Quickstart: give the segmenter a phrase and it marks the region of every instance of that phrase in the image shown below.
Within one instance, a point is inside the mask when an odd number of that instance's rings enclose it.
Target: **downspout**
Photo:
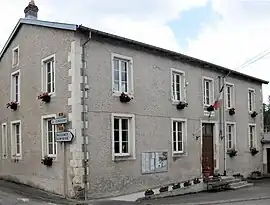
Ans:
[[[84,182],[84,194],[85,200],[87,200],[88,192],[88,186],[87,188],[88,181],[87,170],[88,166],[87,151],[87,137],[85,131],[86,116],[87,110],[85,110],[85,108],[86,102],[85,104],[86,98],[85,93],[87,90],[85,79],[86,75],[86,59],[85,61],[86,47],[87,43],[91,40],[91,32],[89,32],[89,34],[88,38],[82,45],[82,79],[83,77],[82,84],[82,90],[83,92],[82,97],[83,117],[82,121],[83,121],[82,131],[83,143],[83,148],[84,158],[83,160],[84,174],[83,178]]]

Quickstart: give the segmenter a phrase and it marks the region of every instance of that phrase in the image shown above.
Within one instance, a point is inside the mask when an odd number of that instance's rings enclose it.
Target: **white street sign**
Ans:
[[[59,118],[56,118],[52,120],[51,121],[52,124],[55,125],[62,124],[66,124],[68,121],[68,119],[63,117]]]
[[[74,136],[72,132],[68,131],[66,132],[56,132],[55,135],[55,140],[58,142],[71,142]]]

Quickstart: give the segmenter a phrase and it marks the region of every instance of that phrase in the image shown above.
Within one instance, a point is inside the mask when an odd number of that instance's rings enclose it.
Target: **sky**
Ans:
[[[244,67],[240,66],[264,51],[270,51],[270,0],[112,0],[35,0],[36,5],[39,7],[39,20],[45,20],[79,24],[136,40],[185,54],[242,72],[246,74],[266,80],[270,80],[270,70],[267,69],[270,65],[270,53],[262,58]],[[31,0],[0,0],[1,9],[0,18],[1,31],[0,36],[0,48],[2,48],[17,22],[19,18],[24,17],[24,9]],[[263,90],[265,103],[270,93],[270,85],[264,85]]]

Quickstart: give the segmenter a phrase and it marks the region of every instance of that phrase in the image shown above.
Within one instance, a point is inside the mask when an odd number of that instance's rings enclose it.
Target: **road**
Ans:
[[[268,199],[266,200],[257,200],[253,201],[255,200],[249,201],[240,202],[230,203],[226,203],[222,205],[255,205],[253,204],[260,205],[268,205],[270,204],[270,200]]]

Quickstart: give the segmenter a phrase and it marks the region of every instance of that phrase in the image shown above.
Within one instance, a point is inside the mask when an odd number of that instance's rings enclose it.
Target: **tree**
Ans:
[[[268,96],[268,101],[267,105],[265,102],[263,105],[263,109],[264,123],[264,127],[270,129],[270,96]]]

